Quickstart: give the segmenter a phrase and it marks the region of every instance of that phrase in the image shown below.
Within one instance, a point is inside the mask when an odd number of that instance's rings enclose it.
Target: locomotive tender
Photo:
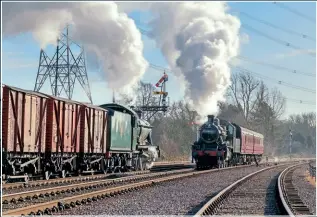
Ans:
[[[83,173],[108,172],[149,169],[159,155],[159,147],[152,144],[151,136],[152,128],[149,123],[140,119],[136,112],[125,106],[113,103],[97,106],[90,105],[57,97],[4,85],[2,89],[2,148],[3,152],[2,159],[2,170],[6,178],[37,176],[43,176],[48,179],[53,175],[64,177],[68,174],[78,175]]]
[[[264,151],[263,140],[264,138],[262,134],[249,130],[238,125],[224,120],[219,120],[212,115],[208,115],[208,121],[201,126],[198,132],[198,138],[192,147],[192,157],[196,163],[197,169],[212,167],[225,167],[240,164],[251,164],[253,161],[258,162],[260,161]]]

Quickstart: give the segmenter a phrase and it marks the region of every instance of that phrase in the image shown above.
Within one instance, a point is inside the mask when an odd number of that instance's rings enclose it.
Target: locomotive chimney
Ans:
[[[208,115],[207,118],[208,116],[208,121],[209,123],[213,123],[214,121],[214,115]]]

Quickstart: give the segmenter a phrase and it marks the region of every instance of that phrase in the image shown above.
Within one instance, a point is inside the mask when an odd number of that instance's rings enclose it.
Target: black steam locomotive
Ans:
[[[198,141],[194,142],[192,149],[192,156],[195,160],[198,169],[206,167],[211,167],[216,166],[220,167],[224,165],[229,162],[225,160],[231,157],[231,150],[227,147],[228,143],[226,140],[226,133],[224,129],[220,125],[219,119],[215,118],[212,114],[208,116],[208,121],[201,126],[199,130],[199,134]]]
[[[212,115],[208,115],[208,121],[201,126],[198,133],[198,138],[192,147],[192,157],[195,161],[198,169],[203,168],[218,167],[226,167],[231,165],[256,163],[260,161],[264,150],[263,142],[264,138],[262,134],[249,130],[238,125],[224,120],[220,120]]]

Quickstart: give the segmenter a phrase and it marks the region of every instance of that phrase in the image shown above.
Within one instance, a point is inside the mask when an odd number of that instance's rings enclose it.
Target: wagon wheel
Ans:
[[[101,170],[103,174],[107,174],[108,169],[107,164],[107,163],[106,159],[102,159],[104,160],[101,160]]]
[[[65,178],[66,176],[66,171],[64,170],[62,170],[60,176],[62,177],[60,178]]]
[[[47,180],[49,180],[51,174],[50,171],[45,171],[44,175],[44,179]]]
[[[23,174],[25,175],[24,179],[25,183],[28,183],[29,179],[29,175],[26,173],[27,174]]]

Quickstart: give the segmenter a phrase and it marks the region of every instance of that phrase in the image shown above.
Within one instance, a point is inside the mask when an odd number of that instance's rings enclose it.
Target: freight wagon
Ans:
[[[149,169],[159,154],[159,147],[153,145],[151,137],[152,127],[145,121],[140,119],[138,115],[131,109],[123,105],[113,103],[100,106],[90,105],[57,97],[4,85],[2,89],[3,93],[2,100],[3,104],[2,109],[2,166],[4,178],[14,178],[34,176],[44,176],[46,180],[53,176],[64,177],[68,174],[77,175],[84,173],[125,171]]]
[[[223,167],[240,164],[249,164],[253,162],[259,162],[264,152],[263,142],[264,138],[262,134],[253,131],[242,127],[234,123],[224,120],[220,120],[212,115],[208,115],[208,121],[201,126],[198,132],[197,140],[192,147],[192,156],[196,163],[197,168],[212,167]]]

